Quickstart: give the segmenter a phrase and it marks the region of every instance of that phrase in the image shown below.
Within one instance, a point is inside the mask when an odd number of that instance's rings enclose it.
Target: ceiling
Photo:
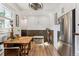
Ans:
[[[20,14],[24,16],[37,15],[47,15],[47,14],[52,12],[57,8],[59,8],[57,7],[61,4],[59,3],[43,3],[43,8],[39,10],[34,10],[31,8],[29,8],[29,3],[6,3],[3,5],[9,6],[9,7],[14,9],[20,12]]]
[[[59,3],[43,3],[43,9],[41,10],[51,10],[55,9],[56,8],[54,7],[59,5]],[[17,6],[18,9],[19,7],[19,10],[24,11],[29,10],[33,10],[30,8],[29,7],[28,3],[15,3],[17,4],[13,4]]]

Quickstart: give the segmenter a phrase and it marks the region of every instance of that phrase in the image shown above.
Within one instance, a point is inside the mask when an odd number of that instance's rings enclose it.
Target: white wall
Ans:
[[[58,25],[54,25],[53,31],[54,29],[54,46],[57,50],[58,48],[58,42],[57,33],[60,29],[60,26]]]
[[[25,18],[27,19],[22,18],[21,17],[19,22],[21,22],[19,24],[21,29],[26,30],[27,28],[27,20],[29,19]]]
[[[44,29],[48,28],[52,29],[53,25],[53,13],[52,15],[50,14],[46,15],[36,15],[26,16],[26,18],[27,19],[23,20],[24,19],[20,20],[20,24],[22,25],[20,25],[21,29],[34,30],[46,30]]]
[[[29,16],[27,22],[27,29],[32,30],[42,30],[43,28],[43,30],[48,27],[49,27],[49,20],[50,20],[48,16]]]

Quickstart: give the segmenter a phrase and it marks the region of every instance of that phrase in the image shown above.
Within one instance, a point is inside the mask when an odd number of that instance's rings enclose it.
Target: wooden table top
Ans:
[[[11,44],[9,43],[14,44],[25,44],[29,43],[32,39],[32,37],[28,36],[24,36],[26,37],[21,37],[17,39],[18,38],[14,39],[9,39],[5,41],[4,42],[5,45],[6,43],[9,44],[7,43]]]

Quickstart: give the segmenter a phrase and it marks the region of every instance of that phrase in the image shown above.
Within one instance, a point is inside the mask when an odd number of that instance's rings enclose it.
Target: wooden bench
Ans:
[[[20,54],[20,48],[18,47],[5,47],[4,50],[4,55],[7,56],[19,56]]]

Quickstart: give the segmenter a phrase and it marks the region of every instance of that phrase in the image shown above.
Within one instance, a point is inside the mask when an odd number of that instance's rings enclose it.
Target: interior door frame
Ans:
[[[76,28],[75,25],[76,27],[75,23],[76,25],[75,20],[76,20],[75,17],[75,9],[73,9],[72,12],[72,33],[75,33]],[[75,55],[75,35],[72,34],[72,39],[73,37],[72,41],[73,45],[72,43],[72,53],[74,57]]]

